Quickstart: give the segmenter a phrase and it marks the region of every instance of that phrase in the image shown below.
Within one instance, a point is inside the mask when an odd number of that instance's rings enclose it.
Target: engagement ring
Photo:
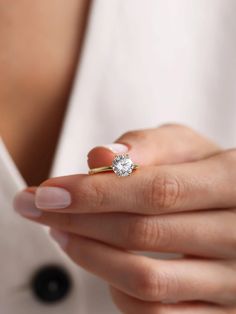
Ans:
[[[123,154],[121,155],[116,155],[114,158],[111,166],[107,166],[96,168],[90,169],[88,173],[90,174],[94,174],[102,172],[111,171],[112,171],[118,176],[129,176],[132,172],[133,170],[138,168],[138,165],[133,163],[128,154]]]

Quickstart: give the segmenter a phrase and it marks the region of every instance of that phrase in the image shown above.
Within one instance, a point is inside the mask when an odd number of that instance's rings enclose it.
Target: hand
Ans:
[[[76,263],[107,281],[109,285],[114,302],[123,313],[168,314],[184,313],[211,314],[236,313],[236,154],[236,150],[223,151],[215,144],[186,127],[166,125],[161,128],[129,132],[116,141],[128,145],[129,154],[135,163],[142,165],[127,178],[118,178],[112,173],[104,173],[93,175],[75,175],[50,179],[44,182],[35,192],[35,188],[30,188],[25,192],[18,195],[15,200],[15,207],[24,216],[40,223],[53,227],[52,235],[61,245],[64,250]],[[115,154],[106,148],[98,147],[89,152],[89,167],[97,167],[110,164]],[[182,258],[171,260],[159,260],[138,254],[134,251],[162,252],[179,253],[183,254]],[[177,304],[162,304],[167,303],[179,302]]]

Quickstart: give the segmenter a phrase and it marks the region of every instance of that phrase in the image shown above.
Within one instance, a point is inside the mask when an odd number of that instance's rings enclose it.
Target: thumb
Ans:
[[[142,165],[151,165],[170,164],[187,162],[200,160],[222,151],[219,146],[210,140],[204,137],[188,127],[179,125],[163,125],[162,127],[133,131],[127,132],[120,137],[112,144],[98,146],[92,149],[88,154],[88,164],[90,168],[93,168],[111,165],[113,159],[116,154],[128,153],[133,162]]]

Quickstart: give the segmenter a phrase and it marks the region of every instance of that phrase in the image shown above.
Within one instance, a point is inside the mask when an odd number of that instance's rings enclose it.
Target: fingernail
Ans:
[[[39,217],[42,215],[42,211],[35,206],[35,197],[34,193],[24,191],[17,193],[14,199],[13,204],[14,207],[17,212],[22,215],[27,217],[31,217],[34,218]]]
[[[35,203],[38,208],[45,209],[60,209],[68,207],[71,203],[71,197],[70,193],[66,190],[62,188],[58,187],[40,187],[36,189],[35,199]]]
[[[68,234],[65,232],[61,231],[57,229],[51,228],[50,233],[51,236],[59,245],[61,247],[64,249],[67,245],[68,241]]]
[[[113,144],[109,144],[101,145],[101,146],[110,150],[114,153],[124,153],[128,152],[129,149],[128,146],[124,145],[125,144],[115,143],[111,143]]]

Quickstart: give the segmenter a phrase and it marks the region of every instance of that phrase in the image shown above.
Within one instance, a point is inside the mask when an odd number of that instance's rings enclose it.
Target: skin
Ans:
[[[90,0],[71,0],[66,2],[55,0],[46,0],[34,1],[28,0],[16,1],[0,0],[0,37],[1,41],[0,52],[0,133],[15,162],[26,181],[30,185],[38,184],[47,178],[66,107],[76,67],[80,54]]]
[[[122,313],[169,314],[185,313],[208,314],[236,314],[236,253],[235,249],[236,199],[235,189],[236,173],[236,149],[223,150],[214,143],[187,127],[176,125],[166,125],[159,128],[128,132],[115,141],[129,146],[129,153],[133,161],[140,164],[140,168],[126,178],[117,178],[114,173],[103,173],[92,175],[80,174],[49,179],[40,186],[61,187],[70,192],[72,197],[72,204],[66,208],[41,208],[41,215],[33,218],[25,217],[50,227],[52,236],[58,240],[58,233],[63,241],[59,241],[62,248],[75,263],[105,280],[109,286],[112,299]],[[111,163],[115,153],[101,147],[97,147],[88,153],[88,163],[91,168]],[[159,260],[137,254],[138,251],[155,252],[182,253],[179,258],[171,260]],[[27,188],[34,196],[37,204],[37,187]]]

